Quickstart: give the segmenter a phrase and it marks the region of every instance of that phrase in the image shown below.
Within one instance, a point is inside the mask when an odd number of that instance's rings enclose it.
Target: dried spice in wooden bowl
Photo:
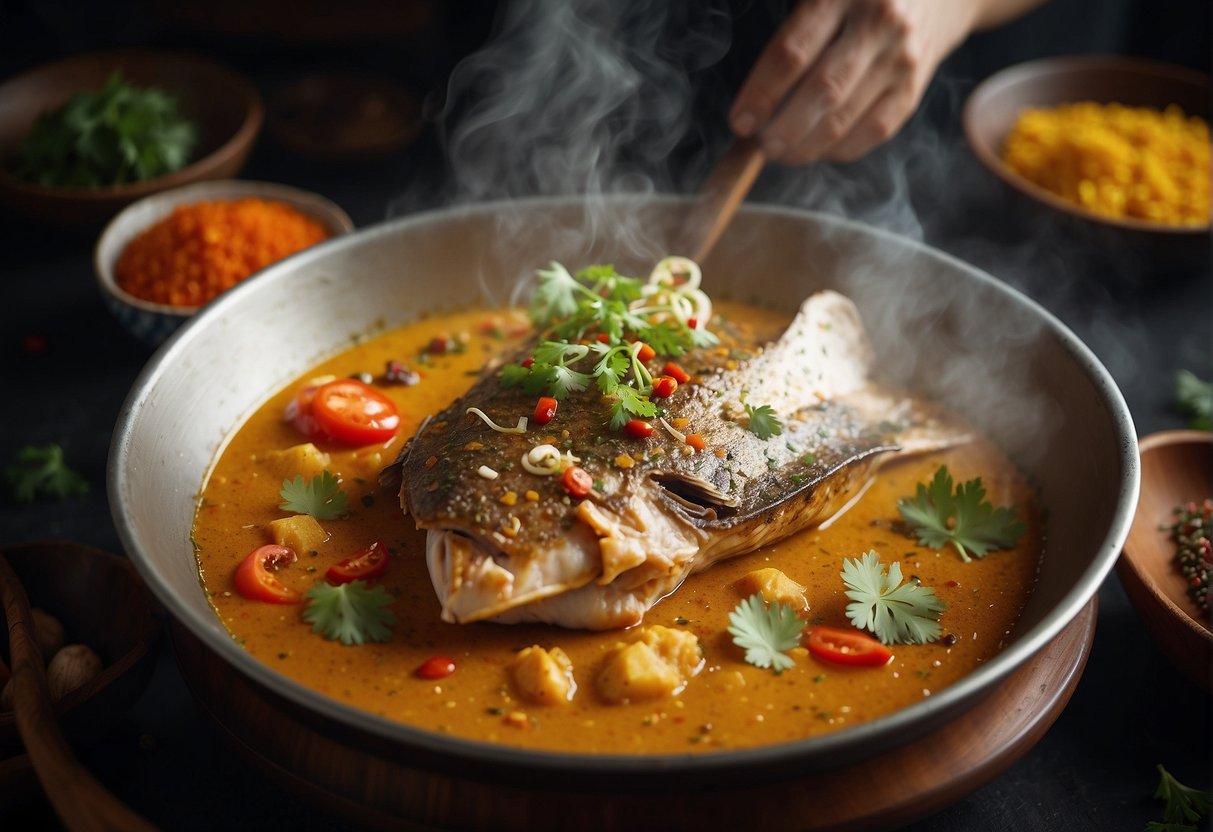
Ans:
[[[330,237],[330,231],[319,221],[284,203],[257,198],[243,198],[232,200],[213,200],[178,206],[171,214],[136,236],[118,258],[114,275],[119,287],[134,297],[160,304],[196,308],[271,263]]]

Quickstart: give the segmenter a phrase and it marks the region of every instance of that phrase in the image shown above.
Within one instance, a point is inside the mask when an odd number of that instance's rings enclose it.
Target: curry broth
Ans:
[[[425,563],[425,538],[401,512],[396,495],[379,486],[376,478],[427,414],[439,411],[465,391],[487,359],[509,345],[483,326],[492,313],[474,312],[428,319],[360,343],[307,373],[299,382],[320,375],[380,374],[388,359],[399,359],[423,374],[416,386],[379,386],[401,409],[399,437],[385,445],[354,449],[326,444],[350,504],[350,517],[321,523],[331,539],[275,575],[301,593],[323,578],[326,568],[380,539],[394,554],[382,583],[396,598],[392,608],[398,620],[388,643],[349,646],[317,636],[300,616],[301,607],[250,601],[235,593],[232,573],[250,551],[270,541],[266,524],[281,517],[279,488],[294,472],[277,469],[267,453],[307,441],[281,416],[298,385],[291,385],[271,397],[231,439],[205,485],[193,532],[203,584],[219,617],[242,647],[275,670],[323,694],[393,720],[473,739],[554,750],[612,753],[672,753],[762,745],[809,737],[860,723],[921,700],[958,680],[997,653],[1018,617],[1035,581],[1042,540],[1039,510],[1024,478],[993,443],[983,440],[958,449],[886,465],[860,500],[825,530],[811,529],[693,576],[649,612],[644,623],[686,628],[698,635],[707,663],[678,696],[655,701],[606,706],[595,696],[593,676],[604,658],[626,633],[573,631],[540,625],[444,624]],[[870,550],[933,588],[948,605],[941,619],[945,638],[930,645],[894,646],[894,661],[880,668],[851,668],[817,660],[802,647],[792,650],[795,666],[779,675],[747,664],[727,632],[727,615],[742,598],[732,584],[751,570],[774,565],[808,588],[809,622],[850,629],[841,574],[843,560]],[[946,464],[957,482],[981,476],[993,505],[1013,505],[1027,529],[1018,546],[966,564],[952,551],[933,552],[895,528],[897,498],[914,495],[916,483],[929,481],[940,464]],[[531,706],[512,695],[506,667],[519,649],[533,644],[562,648],[572,661],[578,689],[571,704],[547,707]],[[768,336],[778,333],[788,317],[736,304],[719,303],[718,310]],[[434,337],[460,334],[467,350],[435,357],[424,367],[413,362]],[[456,673],[439,681],[422,681],[413,670],[435,654],[455,659]]]

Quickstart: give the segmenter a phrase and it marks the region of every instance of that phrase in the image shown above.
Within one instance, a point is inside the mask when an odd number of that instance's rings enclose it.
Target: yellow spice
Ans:
[[[1208,124],[1203,118],[1187,116],[1174,104],[1164,110],[1082,102],[1045,109],[1024,110],[1006,141],[1002,152],[1005,163],[1024,178],[1096,214],[1145,220],[1175,225],[1206,225],[1210,217],[1210,153]]]

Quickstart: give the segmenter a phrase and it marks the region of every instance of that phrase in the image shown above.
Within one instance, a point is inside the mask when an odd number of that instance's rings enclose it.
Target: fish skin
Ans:
[[[821,292],[808,299],[781,338],[766,346],[746,340],[744,333],[722,333],[722,347],[697,350],[677,359],[694,378],[664,403],[670,418],[684,417],[705,442],[706,450],[695,454],[658,424],[649,439],[633,439],[606,427],[610,402],[592,388],[562,401],[553,423],[520,434],[496,433],[466,409],[478,406],[502,426],[533,410],[535,397],[501,384],[495,371],[487,371],[463,397],[424,425],[385,474],[385,484],[399,484],[402,510],[428,531],[427,561],[444,620],[463,623],[488,619],[504,623],[537,621],[593,630],[639,624],[647,610],[691,575],[720,560],[773,542],[834,514],[887,456],[904,446],[927,451],[966,440],[966,431],[926,404],[871,383],[873,354],[854,304],[835,292]],[[586,500],[569,499],[557,476],[537,476],[523,470],[520,457],[534,446],[548,441],[576,455],[597,485]],[[783,433],[763,441],[748,429],[744,401],[773,405],[783,422]],[[636,463],[630,468],[619,468],[613,460],[626,451]],[[484,465],[499,475],[490,481],[477,473]],[[524,500],[528,489],[539,493],[537,502]],[[501,499],[510,491],[517,497],[511,506]]]

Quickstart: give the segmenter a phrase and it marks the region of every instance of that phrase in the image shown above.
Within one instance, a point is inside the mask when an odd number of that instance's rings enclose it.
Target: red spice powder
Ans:
[[[265,266],[331,236],[323,224],[283,203],[255,198],[233,200],[219,200],[179,206],[169,216],[145,230],[129,243],[116,263],[116,282],[123,290],[140,299],[167,305],[190,307],[200,306]]]

